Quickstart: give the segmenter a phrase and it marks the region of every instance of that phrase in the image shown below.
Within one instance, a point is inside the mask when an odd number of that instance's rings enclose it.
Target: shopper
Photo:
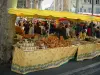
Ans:
[[[33,23],[29,30],[29,34],[34,35],[34,25]]]
[[[97,26],[95,33],[96,33],[96,37],[99,38],[100,38],[100,28],[98,27]]]
[[[25,21],[24,26],[24,28],[25,34],[29,34],[29,32],[30,26],[29,21]]]

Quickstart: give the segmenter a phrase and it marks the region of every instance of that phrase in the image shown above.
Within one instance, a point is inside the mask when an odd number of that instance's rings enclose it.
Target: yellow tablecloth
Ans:
[[[25,74],[29,72],[33,72],[35,71],[42,70],[50,68],[58,67],[63,64],[67,62],[74,57],[75,54],[77,50],[77,46],[73,46],[69,47],[57,48],[44,50],[40,50],[29,52],[25,52],[22,50],[16,47],[14,51],[12,65],[12,69],[11,67],[12,71],[19,73],[24,74]]]
[[[59,67],[61,65],[67,62],[74,57],[74,56],[77,51],[77,61],[81,61],[85,59],[91,59],[95,57],[100,55],[100,44],[96,43],[98,44],[88,44],[76,46],[66,47],[55,48],[51,49],[37,50],[38,51],[25,52],[25,51],[20,49],[16,47],[15,48],[13,56],[12,65],[12,71],[23,74],[25,74],[29,72],[32,72],[46,69],[51,68]]]
[[[77,55],[77,61],[81,61],[85,59],[91,59],[95,57],[100,55],[100,44],[96,43],[98,44],[91,44],[79,45]]]

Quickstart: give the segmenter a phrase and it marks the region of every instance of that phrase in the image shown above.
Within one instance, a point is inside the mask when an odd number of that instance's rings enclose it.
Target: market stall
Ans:
[[[93,44],[92,42],[87,42],[83,43],[78,40],[74,40],[72,41],[68,39],[69,40],[65,40],[62,38],[58,39],[57,37],[49,35],[52,37],[41,38],[43,39],[41,40],[39,35],[38,37],[40,38],[36,41],[36,39],[33,43],[33,41],[29,42],[31,41],[22,42],[15,46],[14,45],[14,50],[12,64],[11,70],[18,73],[25,74],[31,72],[47,69],[52,68],[58,67],[63,64],[66,63],[75,56],[76,51],[77,53],[77,61],[81,61],[85,59],[91,59],[95,57],[100,55],[100,44],[98,43]],[[24,16],[30,16],[32,17],[37,14],[37,15],[41,17],[45,17],[50,16],[58,18],[58,17],[65,18],[75,19],[75,20],[79,19],[85,21],[89,21],[91,16],[86,15],[82,15],[68,12],[64,12],[52,11],[44,10],[28,9],[9,9],[9,13],[12,14],[18,15],[20,14]],[[92,20],[95,21],[100,21],[100,19],[96,17],[93,17]],[[72,45],[73,41],[79,41],[79,43],[73,44]],[[39,42],[38,43],[36,46],[34,42]]]
[[[49,49],[35,50],[37,51],[31,50],[33,51],[26,51],[21,49],[17,47],[15,47],[14,53],[13,55],[12,68],[11,67],[12,71],[19,73],[24,74],[31,72],[42,70],[52,68],[59,67],[60,65],[64,65],[63,64],[68,62],[69,60],[74,58],[76,51],[77,53],[77,61],[83,61],[85,59],[91,59],[95,57],[100,55],[100,44],[87,44],[83,45],[75,46],[65,47],[61,47]]]

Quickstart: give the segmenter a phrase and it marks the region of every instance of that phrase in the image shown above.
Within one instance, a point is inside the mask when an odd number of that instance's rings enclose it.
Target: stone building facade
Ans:
[[[53,1],[54,7],[53,9],[52,7],[52,10],[59,11],[66,11],[80,13],[92,13],[92,0],[55,0]],[[100,0],[94,0],[93,4],[94,2],[94,14],[100,14]]]
[[[79,0],[78,5],[79,5],[78,8],[78,12],[81,13],[92,13],[92,0]],[[93,4],[94,2],[94,14],[100,14],[100,0],[94,0]]]
[[[76,0],[54,0],[52,4],[49,8],[52,8],[50,10],[60,11],[64,11],[75,12],[76,2]],[[74,10],[73,11],[73,9],[74,9]]]
[[[42,8],[41,4],[43,0],[18,0],[18,2],[17,7],[20,8],[32,8],[41,9]]]
[[[42,8],[41,4],[43,0],[26,0],[26,7],[29,8],[34,8],[41,9]]]
[[[17,0],[17,8],[26,8],[26,0]]]
[[[68,0],[54,0],[54,10],[59,11],[68,11]]]

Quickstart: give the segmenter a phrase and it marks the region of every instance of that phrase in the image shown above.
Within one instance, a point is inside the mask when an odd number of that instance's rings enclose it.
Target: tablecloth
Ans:
[[[86,44],[77,46],[63,47],[56,48],[50,49],[44,49],[32,51],[29,51],[27,52],[17,47],[16,46],[13,54],[13,57],[11,70],[18,73],[25,74],[31,72],[42,70],[52,68],[58,67],[63,64],[66,63],[75,56],[76,51],[77,53],[77,61],[82,61],[86,59],[91,59],[95,57],[100,55],[100,45],[99,43],[95,44],[89,43],[91,44]]]
[[[77,59],[77,61],[82,61],[86,59],[91,59],[95,57],[100,55],[100,44],[99,43],[95,44],[96,43],[92,44],[91,42],[91,44],[87,44],[81,45],[78,46]]]
[[[32,72],[46,69],[51,68],[59,67],[61,65],[67,62],[74,57],[75,54],[77,50],[77,46],[73,46],[69,47],[65,47],[57,48],[50,49],[38,50],[29,52],[25,52],[25,51],[20,49],[20,48],[15,47],[14,53],[13,56],[12,65],[11,70],[18,73],[25,74],[29,72]]]

